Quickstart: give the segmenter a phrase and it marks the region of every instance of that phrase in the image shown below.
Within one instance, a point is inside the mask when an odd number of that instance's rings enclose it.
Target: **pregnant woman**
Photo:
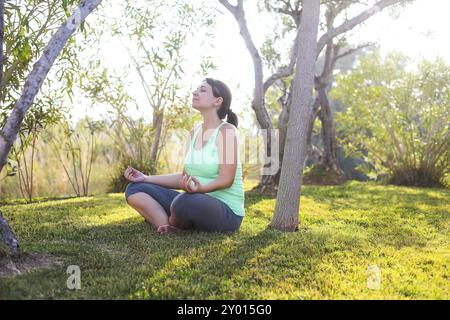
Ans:
[[[239,153],[237,126],[237,116],[230,108],[232,96],[230,90],[223,82],[207,77],[193,93],[192,107],[200,112],[204,122],[194,127],[190,134],[189,148],[184,161],[184,168],[182,173],[148,176],[131,167],[127,168],[124,173],[125,178],[131,182],[126,186],[125,197],[129,205],[141,214],[147,222],[155,226],[157,231],[162,235],[178,231],[182,229],[191,229],[215,232],[233,232],[238,230],[244,217],[244,197],[242,177],[242,171]],[[227,115],[227,122],[222,121]],[[173,189],[184,190],[180,192]]]

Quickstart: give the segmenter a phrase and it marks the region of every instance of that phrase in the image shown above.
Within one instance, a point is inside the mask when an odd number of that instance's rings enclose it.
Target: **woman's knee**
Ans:
[[[150,189],[155,186],[155,185],[151,183],[136,182],[131,182],[127,184],[125,191],[125,198],[128,203],[130,203],[129,202],[128,198],[132,195],[139,192],[143,192],[148,194],[149,189]]]
[[[177,219],[182,220],[184,221],[189,220],[190,210],[191,205],[190,204],[192,200],[191,197],[192,195],[185,193],[183,193],[175,197],[170,206],[170,210],[171,214],[172,215]]]

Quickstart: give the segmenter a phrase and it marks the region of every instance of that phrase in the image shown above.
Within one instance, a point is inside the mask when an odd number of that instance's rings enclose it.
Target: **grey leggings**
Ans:
[[[131,183],[126,186],[125,195],[126,200],[131,195],[139,192],[143,192],[149,195],[163,207],[169,217],[173,211],[176,216],[176,219],[183,223],[189,224],[196,230],[216,232],[233,232],[239,229],[243,219],[243,217],[235,214],[226,203],[204,193],[181,193],[172,189],[149,183]]]

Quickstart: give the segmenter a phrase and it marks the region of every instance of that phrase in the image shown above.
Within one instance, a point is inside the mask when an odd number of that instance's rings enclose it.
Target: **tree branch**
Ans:
[[[279,79],[284,78],[289,76],[293,73],[296,60],[297,60],[297,52],[298,52],[300,28],[297,28],[297,33],[292,50],[289,64],[287,67],[281,68],[275,73],[270,76],[264,83],[263,88],[264,93]]]
[[[335,58],[336,61],[344,57],[352,54],[364,48],[369,47],[375,44],[371,43],[365,43],[367,44],[362,44],[358,46],[355,48],[350,49],[346,51],[341,54],[337,55]]]
[[[370,8],[366,10],[352,19],[345,22],[339,26],[335,28],[330,30],[323,35],[321,37],[318,42],[316,56],[318,57],[325,46],[328,43],[335,37],[352,29],[356,26],[382,10],[387,7],[400,3],[405,0],[381,0]]]
[[[239,26],[241,36],[243,37],[245,44],[251,56],[254,65],[255,81],[255,86],[254,95],[252,103],[252,107],[255,111],[258,122],[262,128],[267,129],[272,128],[272,123],[269,115],[265,107],[264,98],[263,68],[263,64],[261,56],[253,41],[246,22],[244,9],[243,6],[243,0],[238,0],[236,6],[232,6],[227,0],[219,0],[220,3],[225,6],[226,9],[232,13]]]

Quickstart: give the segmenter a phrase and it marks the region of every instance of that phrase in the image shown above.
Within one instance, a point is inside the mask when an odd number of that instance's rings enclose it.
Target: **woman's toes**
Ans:
[[[164,235],[177,232],[179,231],[179,229],[173,226],[169,225],[163,225],[159,227],[158,227],[157,231],[162,235]]]

